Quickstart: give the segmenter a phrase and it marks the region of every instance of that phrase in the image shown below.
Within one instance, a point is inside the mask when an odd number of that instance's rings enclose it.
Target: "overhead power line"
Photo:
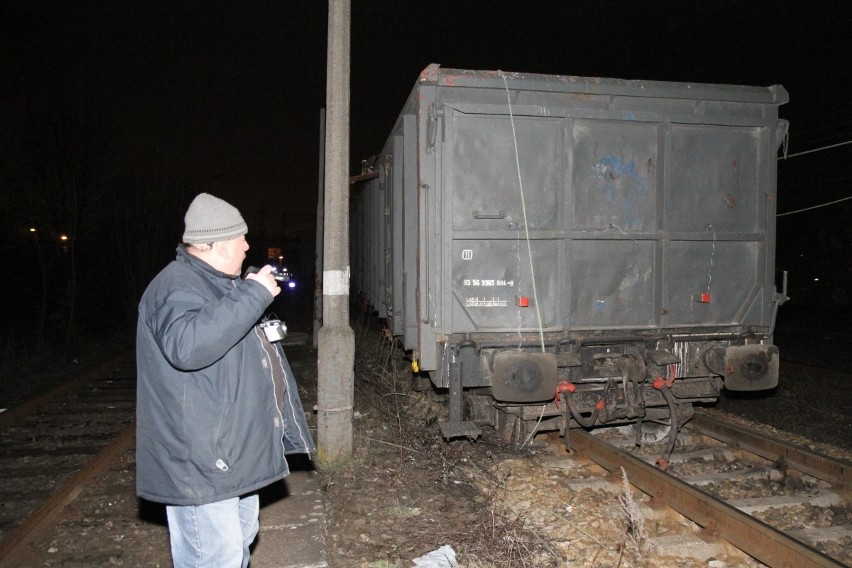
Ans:
[[[852,199],[852,195],[847,197],[843,198],[826,203],[805,208],[788,212],[775,214],[777,218],[778,217],[789,215],[819,208],[824,207]]]
[[[835,144],[818,148],[813,149],[783,156],[779,159],[787,159],[793,157],[816,152],[825,150],[845,145],[852,144],[852,140],[842,142]]]

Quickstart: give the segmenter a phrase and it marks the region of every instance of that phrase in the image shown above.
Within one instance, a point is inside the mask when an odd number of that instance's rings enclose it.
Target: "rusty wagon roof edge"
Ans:
[[[432,63],[419,74],[418,83],[430,83],[443,87],[504,88],[503,77],[511,90],[533,90],[585,94],[688,99],[709,99],[722,101],[764,103],[781,105],[789,102],[789,95],[785,88],[779,84],[764,87],[745,85],[634,80],[610,78],[511,72],[496,70],[473,70],[441,68],[439,64]]]

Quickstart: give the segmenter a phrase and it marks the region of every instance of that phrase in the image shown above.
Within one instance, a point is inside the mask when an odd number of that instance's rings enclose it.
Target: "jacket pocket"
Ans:
[[[216,444],[217,455],[215,457],[220,461],[224,460],[226,464],[230,463],[232,443],[230,441],[234,412],[234,403],[228,403],[224,406],[217,429]],[[223,471],[227,471],[227,468],[223,468],[217,463],[217,467]]]

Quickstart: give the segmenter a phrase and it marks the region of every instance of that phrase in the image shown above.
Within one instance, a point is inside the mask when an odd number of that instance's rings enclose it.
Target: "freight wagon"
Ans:
[[[381,152],[369,162],[376,177],[354,189],[351,208],[352,289],[385,320],[389,331],[410,355],[414,370],[448,393],[448,420],[440,422],[444,437],[477,436],[483,424],[494,427],[507,441],[524,442],[536,431],[559,430],[567,442],[570,427],[633,423],[639,433],[655,422],[674,439],[678,427],[692,416],[692,404],[716,401],[722,388],[748,391],[774,388],[778,381],[779,353],[772,340],[776,312],[787,296],[775,288],[776,155],[789,126],[777,113],[788,97],[785,88],[663,82],[447,69],[432,64],[421,73]]]

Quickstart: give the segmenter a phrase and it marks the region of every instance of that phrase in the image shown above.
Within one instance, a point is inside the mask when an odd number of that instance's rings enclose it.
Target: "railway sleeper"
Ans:
[[[698,487],[706,486],[712,484],[724,484],[732,482],[738,482],[750,479],[761,480],[779,481],[785,478],[785,473],[776,468],[768,467],[754,467],[747,470],[743,470],[726,472],[720,472],[681,477],[680,479],[686,483]]]
[[[842,507],[844,503],[843,495],[832,491],[824,491],[818,489],[790,495],[781,495],[745,498],[728,501],[730,505],[750,515],[776,507],[798,506],[809,504],[815,507]]]
[[[812,543],[843,542],[852,539],[852,525],[837,526],[814,528],[810,528],[792,531],[788,533],[791,537],[804,541]]]
[[[690,452],[679,452],[671,455],[669,458],[669,464],[684,463],[692,461],[717,462],[726,462],[731,463],[737,460],[736,454],[729,450],[721,448],[709,448]],[[656,458],[652,456],[643,455],[638,457],[648,463],[654,463]]]

